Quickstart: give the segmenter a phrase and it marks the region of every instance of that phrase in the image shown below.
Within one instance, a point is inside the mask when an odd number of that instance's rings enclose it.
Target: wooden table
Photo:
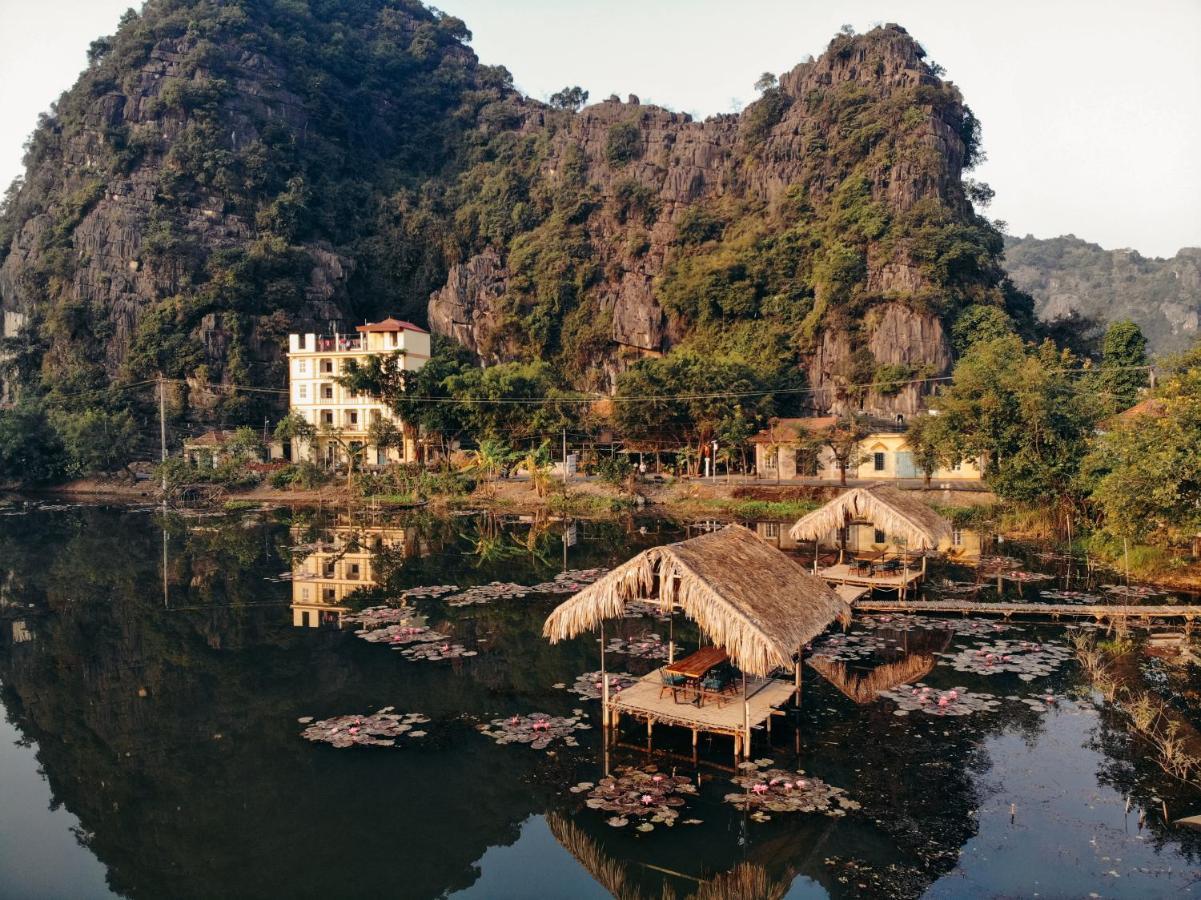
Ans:
[[[712,668],[728,659],[728,655],[724,650],[714,647],[706,647],[698,650],[666,667],[667,672],[684,676],[691,679],[700,679]]]

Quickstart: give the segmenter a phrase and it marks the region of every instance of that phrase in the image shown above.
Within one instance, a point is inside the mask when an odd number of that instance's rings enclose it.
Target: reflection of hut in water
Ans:
[[[669,663],[612,697],[604,678],[602,722],[616,730],[623,712],[648,723],[648,737],[656,722],[691,729],[695,746],[698,732],[732,735],[737,752],[749,757],[751,729],[763,725],[800,691],[800,655],[804,646],[837,619],[847,620],[850,608],[833,590],[790,557],[764,543],[746,528],[732,524],[718,531],[644,551],[557,607],[545,622],[544,636],[555,642],[600,628],[604,671],[604,620],[622,617],[628,601],[657,602],[694,620],[713,646],[676,663],[669,641]],[[707,674],[728,662],[741,671],[741,678],[726,684],[706,703]],[[780,669],[793,677],[787,679],[772,677]],[[696,702],[679,702],[681,693]]]
[[[923,678],[933,670],[936,660],[931,654],[916,653],[906,655],[900,659],[885,663],[865,671],[843,660],[835,660],[828,657],[812,657],[806,661],[810,666],[856,704],[865,705],[875,702],[880,691],[885,690]]]
[[[817,570],[819,575],[834,584],[895,591],[902,597],[925,576],[927,555],[951,546],[957,535],[950,523],[911,493],[886,485],[875,485],[844,492],[821,508],[799,519],[789,531],[792,539],[814,541],[816,570],[818,548],[824,543],[836,543],[839,549],[838,563]],[[873,542],[867,551],[848,546],[850,538],[859,535],[862,528],[870,529]]]
[[[678,897],[682,900],[778,900],[787,894],[795,873],[790,869],[780,878],[773,878],[764,867],[750,862],[739,863],[728,871],[703,879],[676,872],[660,869],[661,873],[694,883],[696,888],[681,896],[666,886],[652,893],[639,884],[631,865],[619,861],[606,853],[588,833],[561,814],[551,813],[547,816],[547,824],[553,836],[588,872],[598,884],[618,900],[660,900],[667,897]]]

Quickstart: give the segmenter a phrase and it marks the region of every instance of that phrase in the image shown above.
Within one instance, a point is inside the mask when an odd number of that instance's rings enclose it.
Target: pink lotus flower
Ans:
[[[752,791],[757,794],[762,794],[768,792],[768,786],[762,783],[758,783],[752,786]]]
[[[807,786],[807,782],[804,780],[798,780],[794,785],[798,788],[803,788]]]
[[[654,798],[648,794],[643,794],[640,799],[641,803],[644,805],[650,805],[654,802]]]
[[[958,698],[958,692],[953,689],[946,695],[953,700]]]
[[[661,775],[654,775],[652,779],[654,783],[658,783],[663,780],[663,776]]]
[[[950,702],[947,697],[941,697],[938,701],[938,705],[940,708],[944,708],[948,706]]]

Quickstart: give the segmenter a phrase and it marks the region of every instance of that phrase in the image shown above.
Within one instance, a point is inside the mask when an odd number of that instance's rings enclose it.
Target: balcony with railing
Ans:
[[[364,340],[362,335],[338,335],[334,336],[321,336],[316,339],[316,348],[318,352],[345,352],[362,351],[364,347]]]

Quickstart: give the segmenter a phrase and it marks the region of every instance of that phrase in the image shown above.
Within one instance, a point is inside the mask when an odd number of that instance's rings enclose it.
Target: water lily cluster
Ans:
[[[302,717],[297,722],[307,726],[300,735],[310,741],[327,743],[337,748],[344,748],[352,746],[396,746],[398,737],[421,738],[427,733],[414,727],[430,721],[428,717],[419,713],[394,713],[394,707],[389,706],[369,715],[345,715],[314,722],[311,716]]]
[[[356,612],[345,613],[341,620],[343,625],[358,626],[365,628],[377,628],[388,625],[405,624],[411,624],[416,618],[416,613],[411,607],[403,606],[372,606]]]
[[[995,642],[962,649],[955,653],[937,654],[947,660],[946,664],[960,672],[968,672],[980,675],[992,675],[1002,673],[1016,673],[1023,681],[1029,681],[1052,674],[1065,661],[1071,657],[1071,652],[1062,644],[1051,642],[1044,643],[1022,640],[1000,640]]]
[[[572,788],[573,792],[589,791],[586,804],[589,808],[614,813],[607,821],[612,827],[623,827],[638,819],[637,831],[652,831],[657,823],[672,828],[679,816],[679,808],[686,805],[685,795],[695,795],[698,791],[689,778],[662,773],[654,765],[640,768],[631,767],[620,770],[617,775],[604,778],[595,786],[585,781]]]
[[[611,639],[606,648],[607,652],[625,655],[637,658],[661,660],[666,660],[669,655],[669,645],[663,641],[661,636],[655,633],[646,632],[628,639],[617,637]],[[677,643],[676,648],[679,653],[680,647]]]
[[[881,651],[890,649],[897,641],[883,638],[867,632],[852,632],[844,634],[831,633],[812,646],[812,657],[846,661],[864,659],[872,656]]]
[[[546,749],[553,741],[560,741],[570,747],[578,746],[578,742],[572,734],[577,731],[588,730],[591,726],[584,722],[582,713],[567,717],[556,717],[545,713],[537,712],[526,716],[516,715],[506,718],[499,718],[478,726],[479,730],[498,744],[526,744],[536,750]]]
[[[632,618],[651,617],[666,620],[671,616],[671,607],[654,601],[633,600],[626,603],[623,610],[623,618]]]
[[[583,672],[570,687],[563,685],[557,685],[577,694],[584,699],[601,699],[603,684],[601,671]],[[609,672],[607,677],[611,694],[618,693],[630,687],[638,680],[637,676],[623,672]]]
[[[404,625],[398,624],[367,631],[359,631],[354,634],[357,638],[372,643],[384,643],[400,647],[411,643],[434,642],[440,642],[448,639],[448,635],[435,631],[424,625]]]
[[[415,587],[402,591],[399,596],[400,600],[404,601],[416,599],[428,599],[437,598],[460,590],[459,586],[455,585],[432,585],[430,586],[421,586]]]
[[[594,582],[607,572],[605,568],[598,567],[586,569],[576,569],[557,574],[552,580],[534,585],[529,588],[530,592],[556,594],[573,593]]]
[[[401,654],[408,659],[415,661],[421,660],[434,661],[477,656],[477,651],[468,649],[464,645],[443,640],[439,642],[426,642],[413,644],[400,650]]]
[[[793,772],[778,768],[766,768],[763,761],[741,763],[742,773],[731,780],[744,790],[725,795],[725,801],[744,811],[751,812],[754,819],[761,821],[771,818],[767,813],[816,812],[835,817],[844,816],[848,810],[860,809],[860,803],[848,797],[843,789],[831,785],[800,770]]]
[[[492,582],[488,584],[476,586],[452,595],[446,598],[447,605],[451,607],[462,607],[489,603],[495,600],[521,598],[527,596],[530,592],[528,588],[520,584],[501,582]]]
[[[981,618],[938,618],[907,614],[876,614],[856,619],[856,626],[867,629],[949,631],[959,635],[990,635],[1021,629],[1014,625]]]
[[[972,692],[963,686],[941,691],[920,682],[916,684],[903,684],[889,690],[881,691],[878,696],[892,700],[898,705],[893,715],[904,716],[916,710],[932,716],[964,716],[979,712],[994,711],[1002,701],[990,693]]]

